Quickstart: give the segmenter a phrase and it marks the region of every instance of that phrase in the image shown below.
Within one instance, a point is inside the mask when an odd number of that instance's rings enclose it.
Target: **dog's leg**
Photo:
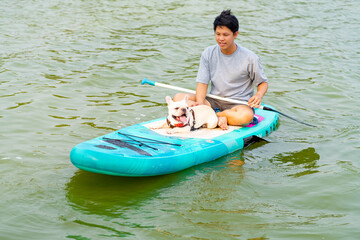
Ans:
[[[149,125],[150,130],[151,129],[155,129],[153,130],[158,129],[169,128],[166,122],[167,121],[160,121],[156,122],[150,124],[152,125]]]
[[[207,124],[207,128],[211,128],[209,129],[215,128],[217,127],[218,119],[216,115],[212,115],[208,120]]]
[[[184,126],[186,127],[177,128],[179,127],[168,129],[167,132],[168,134],[181,133],[186,133],[190,132],[191,129],[190,126]]]

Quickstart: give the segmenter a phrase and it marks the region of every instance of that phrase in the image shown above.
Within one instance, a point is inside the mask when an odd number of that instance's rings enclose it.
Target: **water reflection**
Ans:
[[[278,164],[280,163],[290,167],[291,168],[296,167],[295,169],[296,173],[290,174],[289,175],[289,176],[298,177],[319,172],[317,162],[320,158],[320,156],[315,150],[313,147],[311,147],[298,151],[281,153],[277,155],[270,160],[273,163]]]
[[[186,174],[186,171],[176,174],[172,174],[163,176],[140,178],[120,177],[97,174],[79,170],[75,174],[66,185],[67,197],[73,206],[88,213],[110,215],[119,215],[122,210],[128,207],[139,204],[143,201],[150,199],[156,196],[160,190],[169,187],[178,182],[182,175]]]
[[[143,205],[143,203],[159,196],[165,189],[186,184],[190,181],[196,180],[193,184],[199,184],[200,179],[217,176],[215,180],[224,183],[224,177],[231,173],[241,178],[243,171],[241,164],[236,164],[243,161],[239,151],[214,161],[198,165],[180,172],[161,176],[137,178],[133,177],[122,177],[105,175],[87,172],[82,170],[78,170],[66,185],[67,198],[72,206],[87,213],[98,214],[115,217],[121,215],[127,209]],[[208,185],[203,183],[201,185]]]

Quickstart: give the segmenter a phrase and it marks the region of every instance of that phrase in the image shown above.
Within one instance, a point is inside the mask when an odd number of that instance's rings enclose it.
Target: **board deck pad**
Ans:
[[[200,128],[200,129],[184,133],[175,133],[171,134],[167,133],[168,128],[156,128],[159,126],[165,126],[166,122],[166,119],[160,119],[160,120],[149,123],[144,125],[146,127],[159,134],[166,136],[170,136],[184,138],[193,138],[210,139],[226,134],[238,129],[242,128],[244,127],[238,126],[228,126],[228,130],[223,130],[218,127],[213,129],[205,128]],[[264,121],[264,117],[257,115],[255,116],[258,118],[259,124],[263,119]],[[245,127],[253,127],[257,125],[255,124],[249,124],[249,125]]]
[[[166,125],[166,121],[165,119],[161,119],[161,120],[144,125],[144,126],[161,135],[172,137],[189,138],[211,139],[219,136],[233,131],[233,130],[241,128],[242,127],[229,126],[229,130],[223,130],[219,128],[212,129],[204,128],[200,128],[200,129],[184,133],[178,133],[168,134],[167,131],[170,128],[164,128],[154,129],[154,126],[155,127],[162,123]]]

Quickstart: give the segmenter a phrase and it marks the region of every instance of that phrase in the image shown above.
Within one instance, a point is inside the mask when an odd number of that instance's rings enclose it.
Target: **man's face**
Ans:
[[[224,26],[217,26],[215,32],[215,37],[216,41],[220,47],[221,51],[224,53],[226,53],[230,51],[234,46],[234,41],[236,38],[238,34],[238,32],[233,33],[228,27]]]

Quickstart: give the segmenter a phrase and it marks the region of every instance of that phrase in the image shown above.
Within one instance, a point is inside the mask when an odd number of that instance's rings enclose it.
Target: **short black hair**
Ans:
[[[239,29],[239,25],[238,20],[235,16],[231,14],[231,10],[223,10],[220,15],[216,17],[213,24],[214,24],[214,31],[216,31],[216,29],[219,25],[220,27],[224,26],[228,27],[233,33],[237,32]]]

